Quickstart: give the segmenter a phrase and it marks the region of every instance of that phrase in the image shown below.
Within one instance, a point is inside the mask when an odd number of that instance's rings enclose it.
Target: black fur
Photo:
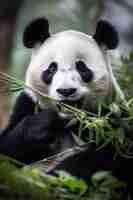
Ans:
[[[29,96],[24,92],[22,92],[18,97],[16,101],[16,103],[13,110],[12,115],[11,114],[9,124],[8,126],[10,130],[18,124],[23,118],[34,114],[35,106],[35,104]]]
[[[0,153],[2,153],[12,157],[25,163],[30,163],[44,158],[45,157],[58,152],[66,140],[69,141],[68,144],[70,148],[73,144],[72,137],[69,130],[64,126],[68,121],[65,119],[60,118],[57,112],[54,107],[48,106],[44,109],[37,113],[35,113],[35,104],[27,94],[21,93],[17,100],[15,108],[12,116],[8,126],[3,131],[0,135]]]
[[[25,47],[29,48],[33,48],[35,44],[44,42],[44,40],[45,40],[50,36],[49,31],[49,24],[47,19],[43,18],[38,18],[26,27],[23,35],[23,42],[25,46]]]
[[[56,175],[55,172],[59,170],[64,170],[72,175],[85,180],[86,180],[88,184],[90,181],[91,176],[96,172],[102,170],[109,171],[113,173],[111,174],[120,180],[123,181],[127,184],[126,190],[124,191],[130,192],[131,197],[133,198],[132,186],[133,184],[133,158],[128,158],[120,157],[114,158],[114,153],[112,152],[112,148],[108,147],[104,148],[101,150],[97,151],[94,143],[90,143],[89,145],[88,143],[88,148],[83,151],[83,149],[80,153],[76,153],[66,158],[53,169],[48,172],[50,174]]]
[[[113,25],[108,22],[104,20],[100,20],[97,24],[96,31],[93,37],[100,46],[104,45],[105,46],[109,49],[115,49],[118,45],[119,39],[118,34],[116,30]]]
[[[93,77],[93,73],[92,70],[89,69],[84,62],[79,60],[79,61],[76,62],[76,68],[78,71],[80,75],[83,80],[83,81],[88,83],[88,82],[92,81]]]
[[[57,63],[56,62],[52,62],[49,66],[47,70],[43,71],[42,76],[41,77],[43,81],[47,84],[50,84],[52,81],[52,79],[57,70]]]
[[[35,113],[35,104],[28,95],[23,92],[20,95],[17,100],[15,108],[9,124],[7,128],[0,134],[0,153],[10,156],[27,164],[39,160],[56,153],[60,152],[61,147],[63,147],[67,139],[70,148],[70,144],[71,142],[71,147],[75,144],[71,136],[71,129],[66,128],[67,120],[60,118],[57,112],[54,107],[48,106],[44,109],[37,113]],[[83,179],[89,181],[92,174],[97,171],[102,170],[107,170],[112,172],[114,176],[124,181],[128,184],[127,188],[130,192],[133,198],[132,190],[133,180],[133,159],[127,158],[118,157],[114,160],[114,153],[112,147],[103,148],[102,150],[97,151],[94,143],[89,144],[87,149],[71,156],[69,156],[51,171],[48,173],[53,174],[58,169],[65,170],[75,176]]]
[[[133,173],[132,171],[133,165],[133,159],[122,158],[118,157],[114,159],[114,154],[109,147],[108,149],[107,147],[97,151],[94,143],[90,143],[89,145],[88,143],[88,148],[83,151],[83,149],[81,152],[71,156],[63,161],[54,168],[54,172],[56,170],[62,169],[80,178],[83,178],[88,181],[89,179],[90,181],[90,174],[91,176],[94,172],[102,170],[112,171],[114,176],[116,176],[119,178],[120,178],[125,181],[129,181],[130,178],[131,180],[130,174],[132,177]],[[78,166],[78,168],[75,167]]]

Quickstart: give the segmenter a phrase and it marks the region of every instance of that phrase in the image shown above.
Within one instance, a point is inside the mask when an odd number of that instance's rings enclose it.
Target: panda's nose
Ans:
[[[66,97],[73,95],[76,91],[76,88],[68,88],[66,89],[61,88],[57,89],[57,92],[63,96]]]

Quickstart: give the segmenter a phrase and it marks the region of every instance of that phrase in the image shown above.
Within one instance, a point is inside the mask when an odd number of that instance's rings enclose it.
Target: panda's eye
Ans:
[[[49,66],[48,69],[49,73],[50,73],[54,74],[57,70],[57,63],[56,62],[52,62]]]
[[[55,73],[56,73],[57,69],[57,63],[56,62],[52,62],[49,66],[47,70],[43,71],[42,75],[41,76],[42,80],[47,84],[50,84]]]
[[[88,68],[84,62],[79,60],[79,61],[76,62],[76,68],[84,82],[88,82],[92,80],[93,78],[93,72]]]

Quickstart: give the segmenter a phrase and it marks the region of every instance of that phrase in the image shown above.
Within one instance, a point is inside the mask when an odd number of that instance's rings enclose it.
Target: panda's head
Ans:
[[[52,97],[57,100],[69,103],[81,101],[79,100],[87,99],[87,104],[90,105],[97,99],[101,97],[105,97],[110,94],[111,87],[110,72],[107,58],[105,49],[113,49],[117,47],[118,41],[118,35],[116,31],[112,25],[104,20],[100,20],[97,25],[95,34],[93,36],[89,35],[76,31],[70,30],[62,32],[52,35],[50,35],[49,30],[49,26],[48,21],[44,18],[38,18],[26,27],[23,38],[24,45],[28,48],[32,48],[32,54],[30,63],[27,70],[26,77],[26,84],[31,87],[37,89],[42,92]],[[34,101],[39,101],[42,107],[44,104],[40,96],[38,96],[35,92],[27,90],[27,91]]]

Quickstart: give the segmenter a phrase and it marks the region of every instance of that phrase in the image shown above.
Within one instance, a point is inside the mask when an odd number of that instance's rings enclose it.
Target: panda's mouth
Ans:
[[[79,98],[81,99],[75,99],[71,100],[67,99],[63,100],[60,100],[61,103],[69,105],[74,107],[81,108],[82,108],[83,103],[84,101],[84,97]]]

